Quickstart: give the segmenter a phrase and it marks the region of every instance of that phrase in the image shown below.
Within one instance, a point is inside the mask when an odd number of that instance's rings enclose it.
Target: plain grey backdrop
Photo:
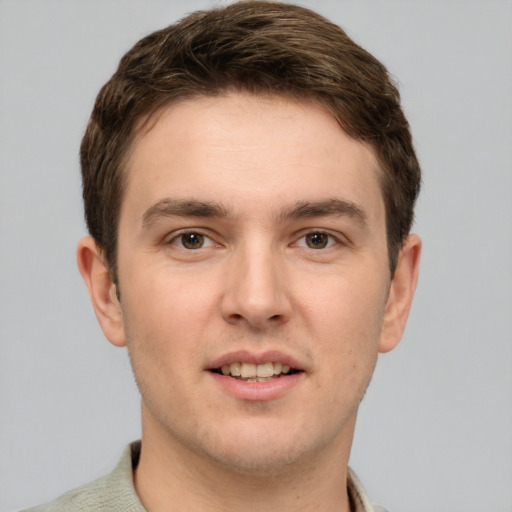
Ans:
[[[382,356],[361,410],[351,461],[373,499],[386,505],[393,512],[510,512],[512,508],[512,62],[512,1],[501,0],[412,1],[408,0],[302,1],[343,26],[357,41],[383,61],[398,80],[424,172],[424,186],[414,227],[424,240],[422,268],[416,299],[404,339],[395,351]],[[9,512],[42,502],[111,470],[127,442],[139,437],[139,400],[125,350],[111,347],[99,329],[75,263],[75,242],[84,234],[77,150],[95,97],[101,85],[109,78],[122,54],[143,35],[172,22],[192,10],[219,4],[211,1],[2,0],[0,8],[0,511]]]

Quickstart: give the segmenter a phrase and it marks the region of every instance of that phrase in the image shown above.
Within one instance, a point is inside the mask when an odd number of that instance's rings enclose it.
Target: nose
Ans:
[[[234,255],[229,264],[221,305],[222,315],[225,321],[231,324],[245,324],[254,329],[263,330],[279,326],[285,323],[289,320],[292,308],[288,290],[288,285],[284,269],[284,264],[278,254],[274,253],[271,248],[252,248],[247,247]]]

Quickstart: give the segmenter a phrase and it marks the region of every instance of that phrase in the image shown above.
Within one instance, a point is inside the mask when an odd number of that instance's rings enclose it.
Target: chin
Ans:
[[[290,469],[296,470],[301,465],[308,466],[329,445],[329,441],[334,436],[315,436],[306,428],[295,430],[289,426],[262,424],[258,426],[256,422],[246,429],[237,428],[227,429],[217,435],[217,442],[208,442],[202,443],[201,452],[216,464],[232,472],[243,474],[270,476],[274,474],[284,474]],[[212,437],[204,439],[210,441]]]
[[[305,455],[308,450],[297,450],[297,447],[292,451],[284,447],[271,446],[267,443],[265,447],[259,446],[254,446],[248,449],[246,448],[242,450],[218,452],[210,455],[216,464],[223,467],[231,472],[242,474],[257,476],[270,476],[274,474],[282,475],[292,468],[296,469],[299,463],[309,458]]]

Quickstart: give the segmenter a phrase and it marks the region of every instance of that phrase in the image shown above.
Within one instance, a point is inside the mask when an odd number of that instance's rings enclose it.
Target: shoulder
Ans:
[[[24,512],[131,512],[146,512],[138,498],[133,484],[132,465],[136,462],[140,448],[140,443],[131,443],[126,449],[116,468],[109,474],[81,487],[68,492],[50,503],[25,510]]]
[[[74,512],[96,510],[104,510],[105,500],[104,492],[105,490],[105,481],[108,477],[103,477],[88,484],[68,492],[52,502],[29,509],[23,512]]]

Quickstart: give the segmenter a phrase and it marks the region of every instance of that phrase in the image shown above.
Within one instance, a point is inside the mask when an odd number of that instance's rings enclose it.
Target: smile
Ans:
[[[300,370],[296,370],[287,365],[280,362],[267,362],[260,364],[245,362],[234,362],[230,364],[225,364],[211,371],[240,380],[251,382],[261,382],[273,380],[282,377],[280,376],[290,375],[298,372]]]

